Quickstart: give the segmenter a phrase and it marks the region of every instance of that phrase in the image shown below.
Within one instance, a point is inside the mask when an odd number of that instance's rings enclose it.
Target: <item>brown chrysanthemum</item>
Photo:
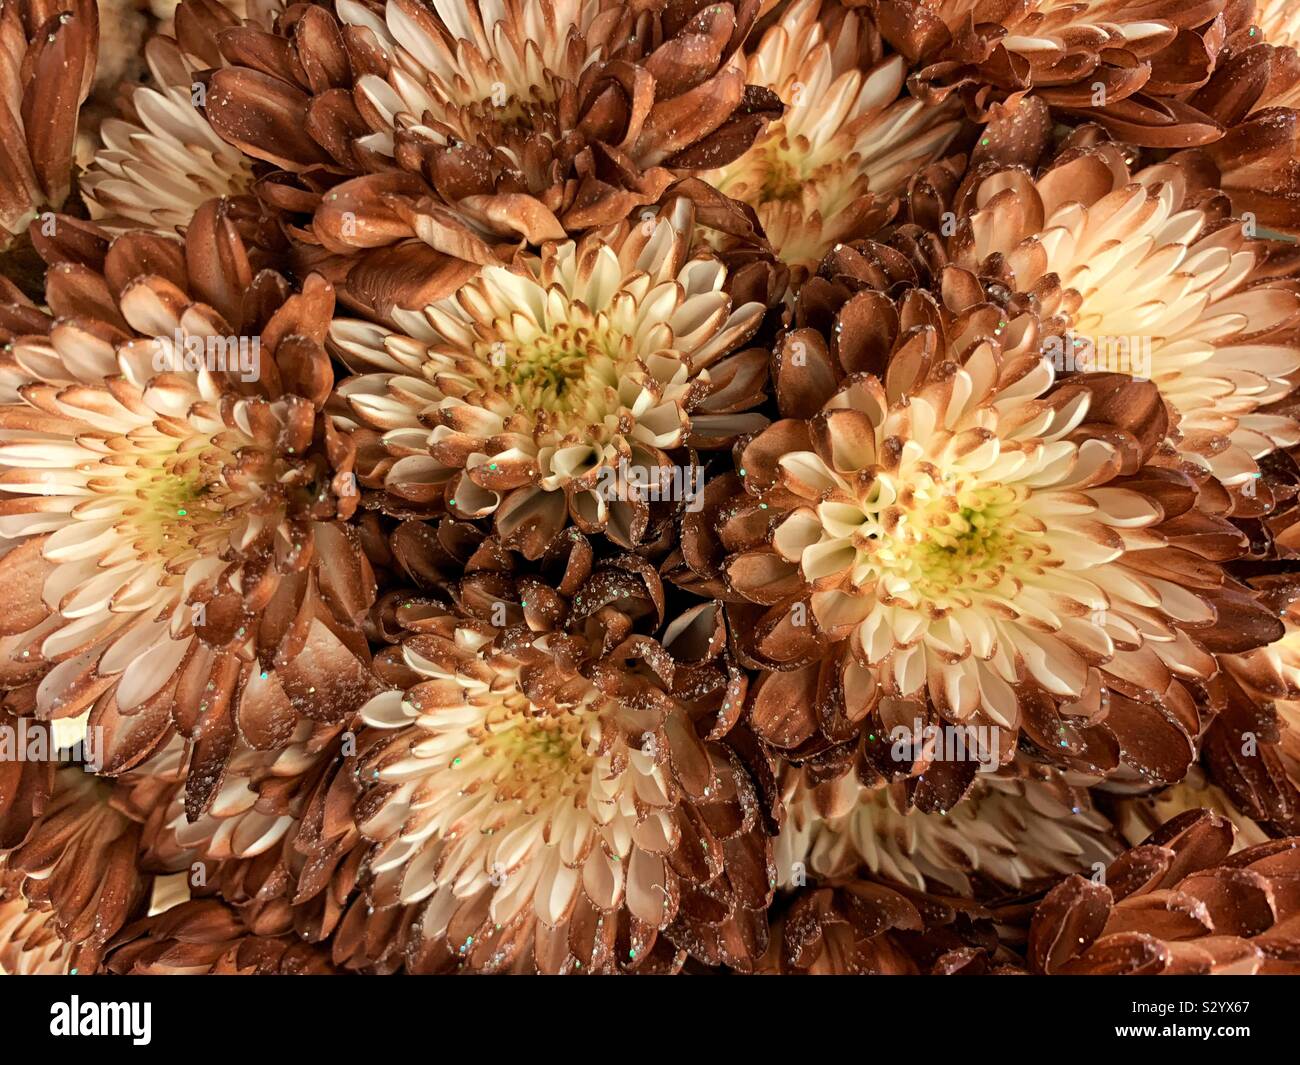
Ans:
[[[27,949],[44,949],[47,963],[66,966],[68,972],[93,971],[107,942],[133,914],[145,894],[145,880],[137,865],[139,827],[110,803],[112,786],[74,766],[57,768],[47,762],[39,771],[48,777],[47,790],[36,796],[23,789],[0,791],[0,833],[8,836],[7,828],[16,820],[31,823],[19,844],[0,853],[0,897],[17,901],[0,905],[9,909],[8,937],[0,939],[0,966],[9,967],[4,955],[15,961]],[[40,918],[22,916],[22,907],[46,915]],[[65,947],[57,950],[49,936],[55,936]]]
[[[650,501],[690,502],[701,476],[697,467],[676,464],[667,452],[691,447],[718,448],[767,421],[749,410],[761,401],[768,357],[760,347],[737,351],[758,329],[766,308],[756,301],[735,306],[726,291],[727,269],[716,257],[689,257],[695,227],[693,202],[680,195],[655,214],[573,242],[545,245],[540,256],[523,256],[514,267],[486,266],[455,295],[416,312],[394,312],[399,333],[362,321],[336,321],[330,336],[358,375],[337,389],[353,413],[340,424],[381,431],[385,456],[366,473],[365,483],[384,488],[392,509],[431,512],[444,508],[464,520],[491,517],[502,542],[536,559],[568,522],[630,548],[646,533]]]
[[[990,912],[975,902],[866,881],[841,879],[810,887],[776,903],[771,945],[759,971],[767,975],[978,975],[1014,966],[1014,959],[1000,955]]]
[[[1209,82],[1192,99],[1193,104],[1225,128],[1224,136],[1205,148],[1220,172],[1217,184],[1231,197],[1234,211],[1257,221],[1260,226],[1294,235],[1300,231],[1300,169],[1297,165],[1297,146],[1300,141],[1300,56],[1296,51],[1294,4],[1274,3],[1260,6],[1256,16],[1267,30],[1253,26],[1235,35]]]
[[[871,5],[883,36],[914,66],[909,85],[922,99],[938,101],[958,93],[972,117],[982,121],[1031,92],[1062,113],[1098,121],[1127,142],[1164,147],[1183,147],[1210,142],[1223,132],[1214,121],[1186,102],[1186,97],[1209,79],[1225,39],[1224,0],[1180,4],[1172,0],[1092,0],[1071,4],[1060,0],[875,0]]]
[[[1300,970],[1300,903],[1294,887],[1300,867],[1300,838],[1275,840],[1231,854],[1235,834],[1230,822],[1206,810],[1190,810],[1162,826],[1142,844],[1124,853],[1107,869],[1102,883],[1072,875],[1047,894],[1035,911],[1029,933],[1028,958],[1034,972],[1045,974],[1294,974]]]
[[[1262,592],[1265,602],[1277,608],[1286,629],[1280,638],[1264,646],[1238,654],[1220,656],[1224,672],[1219,682],[1224,706],[1206,736],[1206,762],[1212,779],[1225,789],[1242,811],[1276,835],[1300,834],[1300,590],[1293,575],[1255,578],[1252,582]]]
[[[738,694],[727,674],[708,662],[725,640],[716,604],[700,605],[665,627],[661,643],[624,628],[618,597],[584,623],[580,615],[618,578],[615,570],[596,572],[573,599],[574,616],[554,630],[496,629],[483,622],[436,614],[416,623],[389,670],[403,685],[363,707],[356,772],[363,790],[356,813],[362,834],[376,842],[368,861],[374,880],[366,890],[380,922],[402,907],[416,920],[405,934],[408,968],[418,971],[653,971],[678,968],[687,953],[709,963],[750,969],[767,945],[764,912],[772,889],[770,849],[749,775],[726,743],[700,734],[717,732]],[[530,593],[524,616],[538,615]]]
[[[617,0],[510,0],[502,4],[439,2],[432,9],[408,0],[390,0],[379,8],[341,0],[331,7],[298,5],[278,20],[274,37],[235,27],[215,36],[228,67],[214,73],[206,111],[215,129],[231,143],[282,171],[259,188],[269,204],[309,218],[293,231],[305,256],[340,283],[348,301],[380,310],[419,306],[450,293],[465,276],[464,265],[496,262],[497,247],[551,240],[624,219],[634,207],[656,202],[679,170],[721,165],[741,154],[780,105],[767,91],[748,88],[734,57],[759,5],[678,0],[665,4],[625,4]]]
[[[1075,374],[1058,383],[1030,301],[993,302],[970,271],[950,265],[935,279],[944,303],[915,288],[896,304],[874,286],[884,266],[905,276],[907,260],[894,249],[872,246],[840,251],[807,289],[807,318],[822,321],[840,300],[826,334],[809,326],[791,330],[778,345],[777,401],[788,414],[738,451],[740,494],[722,494],[709,528],[684,529],[682,554],[693,574],[721,573],[733,599],[734,626],[752,663],[765,670],[751,691],[750,719],[765,742],[799,760],[857,746],[864,780],[908,773],[882,763],[863,743],[866,733],[887,734],[896,723],[964,723],[988,730],[985,746],[1008,760],[1019,744],[1064,767],[1166,783],[1182,778],[1205,724],[1192,685],[1216,672],[1211,650],[1247,649],[1276,636],[1279,624],[1219,567],[1245,550],[1245,537],[1201,500],[1222,498],[1222,488],[1181,471],[1164,442],[1167,420],[1156,386],[1117,374]],[[940,763],[947,808],[962,794],[976,767],[972,760]]]
[[[359,621],[370,603],[372,578],[354,533],[341,523],[359,498],[351,476],[352,447],[319,416],[333,377],[322,343],[333,301],[330,286],[313,277],[298,295],[269,270],[254,276],[235,228],[214,200],[191,223],[185,244],[135,232],[112,242],[93,226],[60,219],[47,295],[52,313],[41,334],[18,337],[0,359],[0,490],[0,531],[9,543],[0,571],[12,607],[0,623],[4,683],[34,687],[34,714],[45,719],[82,716],[106,736],[105,772],[115,773],[139,763],[161,744],[173,725],[195,744],[190,802],[200,810],[219,785],[221,766],[238,738],[256,747],[276,747],[291,733],[297,716],[338,721],[375,691]]]
[[[121,975],[324,975],[335,971],[320,949],[290,936],[263,936],[252,933],[233,911],[214,900],[193,900],[131,924],[116,937],[104,959],[104,970]]]
[[[260,750],[240,746],[229,760],[219,792],[198,818],[188,817],[182,786],[186,776],[186,752],[178,740],[119,781],[120,805],[141,823],[141,864],[155,873],[186,878],[190,896],[215,897],[234,910],[245,929],[258,937],[292,936],[332,951],[336,965],[375,973],[395,971],[401,963],[400,942],[371,936],[361,945],[351,939],[365,911],[352,906],[367,852],[353,820],[358,789],[350,772],[343,772],[344,758],[357,752],[354,729],[300,720],[292,736],[276,749]],[[339,924],[351,912],[351,931]]]
[[[10,248],[39,212],[61,209],[71,189],[78,109],[89,93],[94,79],[98,36],[98,8],[94,0],[14,0],[0,9],[0,144],[0,249],[5,277],[23,282],[32,292],[38,291],[37,264],[27,248]]]

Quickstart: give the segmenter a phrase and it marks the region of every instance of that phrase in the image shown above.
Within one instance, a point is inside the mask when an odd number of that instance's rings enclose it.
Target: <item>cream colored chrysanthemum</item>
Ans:
[[[1248,218],[1217,226],[1193,169],[1161,164],[1130,176],[1120,149],[1108,145],[1057,165],[1036,182],[1020,171],[998,171],[973,191],[969,227],[953,238],[954,258],[971,268],[1000,252],[1017,291],[1063,287],[1058,306],[1070,330],[1056,356],[1059,368],[1117,371],[1152,380],[1178,416],[1176,441],[1184,458],[1213,472],[1227,487],[1240,487],[1258,473],[1255,460],[1278,448],[1300,442],[1300,426],[1290,417],[1260,410],[1288,395],[1300,366],[1300,349],[1290,332],[1300,315],[1296,283],[1265,263],[1267,248],[1253,237]]]
[[[488,638],[466,627],[455,631],[457,662],[431,660],[409,645],[404,660],[423,680],[413,689],[376,696],[361,712],[365,723],[375,728],[399,731],[400,743],[367,763],[386,800],[359,825],[365,835],[386,840],[370,862],[380,882],[395,881],[403,904],[433,898],[422,932],[436,939],[455,910],[484,895],[485,916],[500,925],[534,917],[551,928],[568,919],[580,892],[605,913],[625,906],[642,920],[658,928],[669,910],[667,853],[675,846],[681,829],[671,814],[676,802],[660,751],[629,744],[630,713],[578,677],[548,705],[539,705],[525,693],[527,674],[506,656],[484,651]]]
[[[635,960],[655,930],[667,927],[677,912],[682,877],[710,879],[720,868],[685,864],[674,853],[684,836],[684,801],[662,710],[642,699],[635,708],[551,659],[550,643],[567,637],[537,637],[517,654],[504,652],[483,626],[453,623],[440,636],[420,635],[404,645],[404,664],[421,679],[411,688],[379,695],[361,710],[369,730],[359,734],[359,780],[375,794],[362,796],[359,829],[377,843],[367,863],[376,880],[369,894],[379,906],[424,904],[418,934],[428,945],[439,944],[448,961],[460,958],[485,972],[520,961],[548,970],[607,965],[604,933],[585,946],[566,931],[571,920],[586,930],[607,922],[609,936],[630,917],[645,923],[632,937],[628,958]],[[721,762],[702,779],[703,803],[723,803],[730,831],[752,821],[740,806],[735,778]],[[489,958],[476,940],[485,934],[499,945]]]
[[[237,195],[247,190],[253,177],[249,159],[215,133],[200,107],[203,87],[174,41],[155,36],[146,49],[152,84],[136,88],[130,98],[139,122],[107,117],[99,129],[104,146],[96,153],[80,183],[91,217],[111,233],[141,227],[169,234],[188,225],[200,204],[213,197]]]
[[[365,101],[390,122],[393,132],[372,134],[365,146],[392,153],[393,133],[405,129],[441,145],[451,139],[474,144],[486,132],[526,125],[541,132],[554,124],[560,85],[577,81],[584,68],[602,59],[609,45],[603,38],[622,19],[622,6],[606,0],[510,0],[497,4],[464,3],[459,0],[433,0],[438,22],[402,3],[386,3],[382,17],[356,0],[339,0],[337,11],[343,23],[371,29],[395,63],[387,79],[370,74],[358,80],[358,89]]]
[[[801,772],[791,771],[784,788],[788,818],[775,847],[781,886],[852,873],[861,866],[872,874],[924,891],[940,889],[969,897],[976,879],[1014,890],[1041,879],[1090,870],[1095,862],[1108,863],[1118,849],[1107,820],[1093,809],[1084,791],[1053,781],[980,776],[970,796],[948,811],[930,813],[898,808],[889,788],[867,789],[850,772],[831,784],[809,789]]]
[[[783,262],[811,269],[836,242],[867,235],[860,231],[877,198],[895,194],[915,171],[939,155],[959,128],[956,105],[932,107],[903,94],[907,65],[897,54],[865,68],[859,66],[859,40],[868,29],[857,12],[840,10],[833,0],[797,0],[766,33],[748,60],[748,82],[772,89],[787,107],[783,117],[772,123],[742,158],[704,177],[725,193],[752,205]]]
[[[698,647],[701,628],[718,634],[722,619],[717,603],[692,608],[662,627],[662,640],[633,634],[614,644],[631,619],[614,600],[590,619],[555,631],[505,628],[435,611],[415,620],[402,646],[385,653],[379,672],[402,685],[362,706],[354,751],[323,801],[332,810],[337,784],[363,838],[360,860],[357,909],[343,924],[366,924],[366,935],[398,940],[410,972],[610,972],[626,969],[675,971],[687,951],[708,962],[750,969],[766,944],[762,914],[771,901],[770,847],[753,785],[738,758],[724,743],[700,737],[692,721],[725,698],[726,678],[709,663],[722,641]],[[601,570],[587,580],[571,571],[573,612],[585,610],[593,595],[607,596],[612,571]],[[689,646],[693,664],[691,692],[681,699],[670,680],[678,652]]]
[[[1014,380],[999,382],[996,361],[986,345],[952,375],[891,403],[874,377],[851,385],[829,402],[814,451],[793,451],[778,457],[778,481],[802,500],[773,527],[772,548],[811,588],[810,607],[821,631],[838,640],[848,636],[859,663],[850,666],[854,699],[868,699],[877,686],[905,697],[925,691],[945,716],[964,719],[978,709],[1000,727],[1016,728],[1021,720],[1017,688],[1026,678],[1066,704],[1066,712],[1092,714],[1106,689],[1093,664],[1112,661],[1145,644],[1149,649],[1120,670],[1159,668],[1150,651],[1180,676],[1204,675],[1213,665],[1175,624],[1210,624],[1216,615],[1211,605],[1139,565],[1142,552],[1163,547],[1161,506],[1132,488],[1107,485],[1122,461],[1114,445],[1100,438],[1077,439],[1092,399],[1084,389],[1052,389],[1055,371],[1045,359]],[[763,450],[762,436],[750,448]]]
[[[121,354],[83,334],[59,333],[49,340],[23,340],[14,346],[13,358],[28,371],[26,384],[5,389],[0,417],[0,491],[20,494],[2,504],[0,534],[15,543],[8,562],[24,557],[23,574],[41,579],[41,587],[25,590],[36,625],[7,626],[0,652],[6,660],[57,663],[42,682],[39,699],[55,711],[96,657],[101,677],[117,679],[117,701],[124,710],[138,706],[158,691],[187,652],[195,619],[185,602],[188,592],[223,572],[222,553],[255,534],[263,518],[254,513],[261,490],[255,476],[236,484],[218,474],[223,465],[239,466],[236,454],[254,441],[223,423],[219,410],[220,391],[207,371],[156,378],[148,351]],[[103,376],[122,374],[121,384],[111,389],[102,383]]]
[[[616,233],[543,248],[541,256],[523,258],[521,270],[489,265],[456,294],[420,312],[394,312],[400,334],[358,321],[335,321],[331,335],[355,369],[384,371],[350,379],[339,388],[359,422],[385,431],[384,442],[397,460],[387,472],[386,486],[396,495],[423,500],[446,484],[448,507],[467,518],[496,514],[498,530],[508,538],[523,522],[539,519],[554,534],[569,516],[589,529],[613,528],[622,538],[635,540],[634,516],[625,505],[636,494],[622,483],[598,485],[602,477],[623,476],[620,465],[652,471],[672,467],[664,452],[689,441],[704,447],[765,424],[760,416],[734,413],[761,400],[763,353],[756,350],[725,357],[756,330],[764,308],[755,302],[734,309],[723,288],[727,271],[718,260],[686,258],[693,228],[690,203],[678,199],[661,217],[625,224]]]
[[[286,372],[316,383],[329,366],[319,339],[297,334],[281,351],[276,345],[285,322],[299,323],[304,304],[328,314],[333,296],[318,278],[309,279],[305,295],[289,297],[270,320],[271,337],[238,337],[211,307],[191,301],[173,281],[144,274],[125,287],[113,312],[136,336],[96,318],[68,317],[51,324],[49,335],[18,338],[0,360],[0,538],[7,549],[0,561],[0,582],[11,608],[0,623],[0,669],[7,685],[37,682],[37,713],[50,718],[77,717],[93,705],[110,716],[135,712],[131,728],[110,730],[118,757],[143,758],[163,738],[174,700],[198,715],[238,715],[241,728],[264,740],[321,688],[331,705],[349,684],[356,706],[373,692],[368,673],[345,644],[351,614],[365,609],[349,589],[328,607],[310,571],[338,550],[329,578],[363,590],[367,576],[345,531],[328,520],[335,515],[330,462],[311,446],[318,424],[315,403],[287,390]],[[110,256],[128,261],[165,263],[181,246],[137,234],[119,238]],[[253,381],[277,381],[272,396]]]

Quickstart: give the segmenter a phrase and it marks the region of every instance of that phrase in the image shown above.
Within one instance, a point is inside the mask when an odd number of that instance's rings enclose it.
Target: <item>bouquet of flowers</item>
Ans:
[[[0,970],[91,973],[1300,973],[1300,4],[1288,0],[168,0],[1,0],[0,52]]]

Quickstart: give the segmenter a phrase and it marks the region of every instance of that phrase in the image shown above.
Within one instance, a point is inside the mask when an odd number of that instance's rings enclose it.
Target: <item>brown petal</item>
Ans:
[[[1035,971],[1046,974],[1057,971],[1084,952],[1103,931],[1112,905],[1111,894],[1105,885],[1095,883],[1077,875],[1072,875],[1050,891],[1036,909],[1029,934],[1028,957]]]
[[[265,160],[294,173],[330,161],[329,156],[307,133],[308,95],[286,82],[253,69],[221,69],[212,76],[207,101],[207,112],[210,123],[221,136],[253,157]]]

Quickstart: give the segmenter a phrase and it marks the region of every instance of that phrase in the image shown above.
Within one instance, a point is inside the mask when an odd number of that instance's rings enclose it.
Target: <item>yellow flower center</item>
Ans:
[[[946,480],[934,473],[916,473],[908,483],[897,482],[881,474],[862,500],[863,521],[852,537],[857,551],[853,582],[860,587],[873,588],[882,581],[894,593],[910,588],[925,598],[939,600],[963,590],[991,590],[1000,586],[1010,571],[1023,564],[1045,561],[1052,552],[1043,538],[1017,526],[1016,516],[1029,490],[1000,484],[984,484],[964,479]]]
[[[531,338],[505,335],[500,340],[478,343],[477,353],[489,366],[492,390],[503,396],[512,407],[534,416],[549,415],[559,429],[572,422],[599,421],[608,411],[609,402],[628,363],[625,338],[609,324],[604,315],[587,316],[585,320],[558,322],[547,332]]]
[[[793,150],[779,129],[774,135],[769,135],[756,149],[756,160],[761,178],[755,205],[770,202],[798,202],[802,197],[804,185],[809,178],[798,154]]]
[[[586,795],[596,759],[589,752],[594,737],[598,735],[602,704],[585,702],[574,706],[538,708],[524,695],[517,692],[505,697],[486,714],[481,729],[470,733],[478,740],[477,751],[454,757],[451,768],[473,770],[473,760],[483,759],[476,775],[490,783],[497,801],[520,800],[531,809],[541,802],[567,796]]]
[[[218,442],[202,434],[179,441],[168,438],[135,441],[141,448],[118,464],[102,466],[104,475],[91,482],[91,487],[100,493],[124,497],[121,530],[129,536],[138,557],[171,559],[193,550],[220,550],[219,541],[228,534],[232,509],[239,502],[223,477],[223,467],[234,459]]]

